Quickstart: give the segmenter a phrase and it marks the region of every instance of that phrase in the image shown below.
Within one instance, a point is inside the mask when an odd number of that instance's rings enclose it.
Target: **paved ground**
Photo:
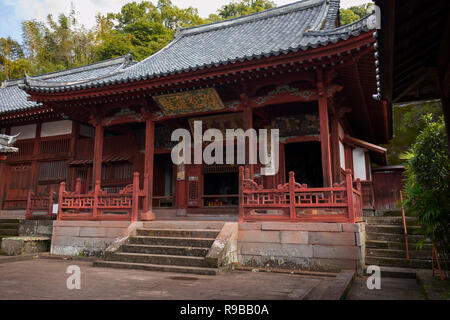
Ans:
[[[425,297],[421,288],[416,279],[411,279],[391,278],[385,277],[381,279],[381,290],[369,290],[367,287],[367,277],[357,277],[354,281],[352,286],[347,296],[347,300],[424,300]]]
[[[42,259],[12,262],[0,264],[0,299],[161,299],[202,300],[219,299],[253,299],[257,300],[274,299],[303,299],[307,293],[324,281],[329,281],[333,279],[285,274],[246,272],[237,272],[227,273],[216,276],[208,276],[155,272],[139,270],[100,268],[94,268],[90,261]],[[67,279],[70,275],[65,273],[68,265],[78,265],[81,269],[81,290],[68,290],[66,284]]]

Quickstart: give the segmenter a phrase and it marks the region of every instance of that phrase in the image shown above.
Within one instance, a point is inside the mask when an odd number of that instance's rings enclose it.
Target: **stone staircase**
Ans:
[[[19,220],[17,219],[0,219],[0,248],[1,248],[1,243],[3,238],[7,237],[18,236],[19,234]],[[1,253],[1,249],[0,249],[0,253]]]
[[[208,262],[205,258],[221,229],[224,223],[222,222],[192,222],[188,221],[178,222],[167,222],[159,221],[155,223],[144,224],[144,228],[136,229],[136,234],[130,237],[127,242],[120,247],[118,251],[106,254],[105,259],[94,262],[94,266],[103,267],[138,269],[156,271],[199,274],[206,275],[216,275],[218,271],[217,263],[212,262]]]
[[[367,223],[366,228],[366,265],[375,265],[389,267],[431,269],[432,264],[431,259],[431,243],[427,241],[424,244],[422,249],[417,249],[417,242],[425,238],[420,232],[417,219],[413,217],[406,217],[406,221],[408,233],[408,242],[409,254],[410,260],[406,259],[406,251],[403,221],[401,215],[399,217],[398,212],[393,212],[387,216],[377,217],[369,217],[365,218]]]

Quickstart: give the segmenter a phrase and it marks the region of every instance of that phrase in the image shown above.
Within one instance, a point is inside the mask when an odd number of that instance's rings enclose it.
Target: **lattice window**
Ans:
[[[132,179],[133,177],[133,165],[130,163],[122,163],[120,164],[115,164],[111,165],[103,166],[102,171],[102,180],[107,182],[116,181],[128,181]]]
[[[52,161],[50,162],[41,162],[40,164],[39,181],[58,181],[65,180],[67,177],[67,165],[65,161]]]

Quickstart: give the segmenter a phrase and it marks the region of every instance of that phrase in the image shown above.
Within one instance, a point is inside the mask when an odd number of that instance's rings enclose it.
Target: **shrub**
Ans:
[[[450,160],[448,152],[448,143],[443,116],[437,121],[433,121],[431,113],[422,117],[425,123],[424,129],[420,132],[411,148],[407,152],[402,155],[402,159],[407,160],[406,171],[406,175],[404,191],[406,197],[404,204],[407,210],[413,215],[418,217],[422,230],[427,238],[433,242],[443,260],[447,260],[449,251],[449,234],[448,229],[449,225],[450,199]],[[422,241],[419,246],[424,246]]]

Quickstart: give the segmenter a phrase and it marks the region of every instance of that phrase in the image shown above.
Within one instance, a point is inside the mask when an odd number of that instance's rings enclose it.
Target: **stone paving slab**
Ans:
[[[325,281],[330,282],[330,277],[317,277],[286,274],[237,271],[212,276],[193,275],[135,270],[128,270],[93,267],[91,261],[43,259],[34,259],[0,264],[0,299],[6,300],[13,299],[94,299],[143,299],[220,300],[252,299],[257,300],[301,300],[318,286]],[[81,290],[67,290],[66,282],[69,275],[66,271],[69,265],[78,265],[81,269]]]
[[[421,288],[416,279],[381,277],[381,289],[379,290],[374,289],[370,291],[367,287],[367,277],[357,277],[354,281],[352,286],[346,298],[348,300],[425,300],[425,297]]]

